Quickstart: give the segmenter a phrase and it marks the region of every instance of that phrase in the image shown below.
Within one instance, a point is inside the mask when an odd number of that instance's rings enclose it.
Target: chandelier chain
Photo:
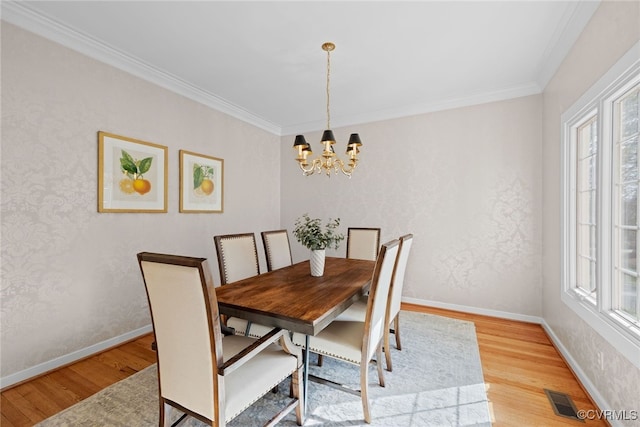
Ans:
[[[330,124],[330,50],[327,50],[327,81],[326,85],[327,103],[327,129],[331,129]]]

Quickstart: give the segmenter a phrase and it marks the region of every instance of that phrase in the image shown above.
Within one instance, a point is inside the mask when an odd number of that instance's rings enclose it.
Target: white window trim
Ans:
[[[562,197],[561,228],[561,283],[561,300],[567,305],[632,363],[640,369],[640,332],[635,327],[629,328],[620,325],[621,316],[606,310],[610,305],[610,292],[598,288],[599,295],[597,304],[575,289],[570,281],[574,266],[575,231],[571,225],[571,215],[575,213],[575,181],[570,163],[575,145],[571,143],[572,139],[572,131],[590,111],[596,110],[600,112],[598,127],[598,137],[599,147],[604,141],[603,136],[611,127],[610,108],[607,102],[636,76],[640,71],[640,40],[572,106],[561,117],[562,134],[561,165],[561,193]],[[599,150],[598,175],[598,188],[603,189],[601,177],[611,173],[611,160],[607,150]],[[598,223],[610,224],[611,212],[604,206],[611,206],[609,189],[601,193],[604,198],[598,205]],[[597,253],[601,254],[603,248],[611,248],[610,233],[599,233]],[[611,282],[611,278],[603,281],[605,273],[610,270],[609,259],[603,261],[606,265],[600,263],[598,272],[599,284]]]

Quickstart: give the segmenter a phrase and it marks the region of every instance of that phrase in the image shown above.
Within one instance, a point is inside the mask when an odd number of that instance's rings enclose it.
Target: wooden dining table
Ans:
[[[309,336],[317,335],[339,315],[368,291],[375,266],[375,261],[330,257],[326,257],[324,275],[317,277],[311,276],[309,261],[300,262],[286,267],[221,286],[216,288],[216,295],[220,313],[228,316],[241,318],[257,324],[276,327],[305,334],[306,340],[304,355],[304,393],[305,403],[308,393]]]

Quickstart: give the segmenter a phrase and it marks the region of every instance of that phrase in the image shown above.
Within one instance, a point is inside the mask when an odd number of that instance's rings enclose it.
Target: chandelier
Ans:
[[[347,146],[346,153],[348,157],[347,164],[337,157],[333,146],[336,142],[335,138],[330,126],[330,52],[335,49],[335,44],[327,42],[322,45],[322,49],[327,52],[326,106],[327,118],[327,127],[322,136],[321,143],[324,145],[322,154],[317,158],[310,160],[309,158],[312,154],[312,150],[309,143],[306,142],[304,135],[296,135],[293,148],[297,150],[297,160],[304,175],[308,176],[316,173],[326,173],[330,178],[332,170],[336,175],[340,171],[350,178],[358,163],[358,154],[362,145],[359,135],[356,133],[351,134]]]

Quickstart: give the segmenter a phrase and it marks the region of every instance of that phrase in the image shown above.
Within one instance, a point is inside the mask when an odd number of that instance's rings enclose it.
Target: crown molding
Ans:
[[[173,75],[122,52],[83,33],[62,24],[43,15],[21,2],[11,1],[1,1],[1,19],[97,60],[200,103],[276,135],[281,135],[281,127],[256,115],[213,94],[203,90]]]
[[[575,43],[589,21],[600,5],[600,0],[581,0],[577,2],[570,2],[543,55],[538,73],[537,82],[540,88],[544,89],[557,71],[566,56]]]
[[[430,103],[423,103],[352,115],[336,117],[332,117],[332,128],[346,127],[361,124],[395,119],[451,109],[459,108],[539,94],[542,90],[535,81],[526,84],[493,90],[488,92],[480,92],[462,97],[453,97]],[[322,130],[327,123],[319,120],[299,125],[287,126],[282,126],[282,135],[291,135]]]

